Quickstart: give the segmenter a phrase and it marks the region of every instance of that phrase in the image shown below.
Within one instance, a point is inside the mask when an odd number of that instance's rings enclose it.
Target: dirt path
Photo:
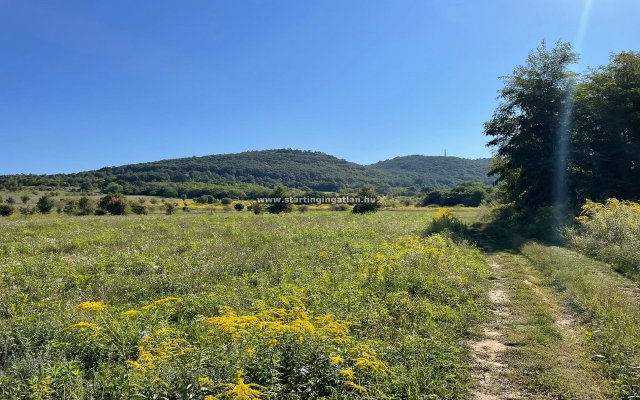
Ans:
[[[489,293],[489,299],[492,305],[492,316],[482,329],[481,339],[469,343],[476,365],[475,371],[479,386],[472,392],[477,400],[517,399],[524,398],[521,392],[508,378],[508,366],[503,359],[503,354],[509,350],[503,334],[499,330],[504,328],[505,322],[513,318],[509,297],[504,282],[506,278],[502,272],[503,266],[493,260],[490,265],[494,272],[493,286]]]

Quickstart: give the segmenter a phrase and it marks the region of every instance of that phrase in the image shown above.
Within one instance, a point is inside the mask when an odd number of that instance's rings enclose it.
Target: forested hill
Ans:
[[[418,156],[402,157],[368,166],[361,165],[318,152],[284,149],[280,149],[175,159],[105,168],[72,174],[44,175],[22,175],[0,176],[0,186],[10,190],[16,186],[35,186],[93,188],[105,191],[111,188],[130,194],[153,194],[171,196],[184,193],[190,196],[206,193],[233,196],[251,196],[278,185],[304,190],[338,192],[368,184],[383,193],[413,193],[425,186],[449,187],[464,181],[487,181],[488,160],[469,160],[451,157],[428,157]],[[397,160],[413,160],[407,164]]]
[[[367,166],[374,170],[391,173],[398,176],[402,176],[411,180],[424,186],[441,187],[451,187],[465,181],[475,181],[490,184],[495,180],[487,176],[491,161],[489,158],[473,159],[466,159],[457,157],[435,156],[412,155],[408,156],[398,157],[389,160],[381,161]]]

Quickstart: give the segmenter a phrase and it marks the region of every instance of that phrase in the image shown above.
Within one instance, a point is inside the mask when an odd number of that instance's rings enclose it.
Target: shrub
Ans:
[[[640,280],[640,232],[640,203],[610,199],[603,203],[588,201],[583,205],[580,216],[576,219],[578,227],[569,230],[567,235],[570,243],[573,247],[593,257],[613,264],[616,270],[633,275],[635,279]]]
[[[168,215],[172,215],[177,207],[177,204],[169,202],[165,202],[164,204],[165,210],[165,214]]]
[[[358,192],[357,197],[361,202],[355,204],[352,210],[353,213],[358,214],[372,213],[377,212],[381,205],[378,198],[377,194],[371,188],[367,187],[362,187]]]
[[[81,215],[90,215],[94,213],[95,208],[93,202],[90,198],[86,196],[82,196],[78,201],[78,214]]]
[[[147,207],[140,203],[132,202],[130,206],[133,213],[139,215],[144,215],[148,214],[148,212]]]
[[[48,213],[52,210],[55,205],[53,198],[48,195],[44,195],[39,198],[37,203],[36,204],[36,208],[40,213],[44,214]]]
[[[309,206],[307,205],[301,205],[297,207],[297,210],[301,213],[305,213],[309,210]]]
[[[7,202],[5,203],[11,204],[15,204],[15,199],[13,197],[9,196],[5,201]]]
[[[265,207],[263,204],[259,203],[256,202],[251,205],[251,210],[255,215],[261,214],[265,212]]]
[[[30,198],[28,195],[24,195],[20,197],[21,200],[23,204],[27,204],[29,202]]]
[[[12,205],[4,204],[0,204],[0,216],[9,216],[13,214],[15,210],[13,206]]]
[[[448,233],[456,237],[461,237],[466,233],[467,229],[465,224],[453,214],[451,210],[445,208],[436,212],[431,222],[427,228],[425,233],[428,235],[439,233]]]
[[[64,204],[63,208],[63,212],[68,215],[75,215],[77,212],[77,207],[78,209],[77,202],[74,200],[69,200]]]
[[[128,211],[128,202],[125,196],[119,194],[111,193],[101,198],[98,204],[100,208],[104,209],[109,213],[113,215],[126,215]]]
[[[94,213],[97,216],[107,215],[107,211],[101,208],[97,208]]]
[[[233,202],[232,201],[230,198],[226,197],[222,199],[221,202],[222,205],[229,205]]]
[[[270,197],[276,200],[267,207],[268,212],[273,214],[286,213],[291,212],[293,208],[293,205],[286,201],[287,195],[283,187],[279,186],[271,193]]]
[[[234,209],[237,211],[242,211],[244,208],[245,207],[243,203],[238,203],[234,204]]]

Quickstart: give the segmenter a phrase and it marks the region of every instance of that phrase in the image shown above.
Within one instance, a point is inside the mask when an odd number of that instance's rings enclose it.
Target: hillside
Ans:
[[[456,157],[409,155],[378,162],[367,167],[373,170],[388,173],[413,181],[413,185],[439,187],[451,187],[465,181],[476,181],[491,184],[494,180],[486,175],[492,159],[486,158],[472,160]]]
[[[0,176],[0,187],[7,189],[23,186],[78,187],[106,190],[113,189],[131,194],[161,195],[171,197],[184,193],[190,197],[202,194],[236,197],[250,197],[261,194],[280,184],[294,189],[332,192],[346,191],[367,184],[383,193],[412,194],[424,186],[450,187],[464,181],[470,180],[488,182],[486,176],[489,160],[469,160],[452,157],[434,157],[416,156],[400,157],[367,166],[360,165],[319,152],[283,149],[173,159],[111,167],[72,174]]]

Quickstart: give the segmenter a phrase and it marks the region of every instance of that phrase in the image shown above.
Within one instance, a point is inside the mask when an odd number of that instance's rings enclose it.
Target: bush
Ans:
[[[21,200],[23,204],[27,204],[29,202],[30,198],[28,195],[24,195],[20,197]]]
[[[226,197],[222,199],[221,202],[222,205],[230,205],[232,203],[232,199],[231,199],[227,197]]]
[[[11,205],[4,204],[0,204],[0,216],[9,216],[13,214],[15,210],[13,206]]]
[[[577,219],[577,228],[568,230],[567,236],[571,245],[578,250],[603,261],[613,264],[616,270],[633,276],[636,280],[640,280],[640,203],[610,199],[603,203],[588,201],[583,205],[581,214]]]
[[[147,207],[140,203],[138,203],[132,202],[130,206],[131,210],[134,214],[140,215],[144,215],[148,214],[148,212]]]
[[[68,215],[75,215],[77,212],[77,202],[74,200],[69,200],[64,204],[63,208],[63,212]]]
[[[245,207],[243,203],[237,203],[234,205],[234,209],[237,211],[242,211]]]
[[[441,233],[448,233],[455,237],[462,237],[467,231],[467,226],[450,211],[452,210],[444,208],[436,212],[431,222],[425,231],[426,235]]]
[[[309,210],[309,206],[307,205],[301,205],[297,207],[297,210],[301,213],[305,213]]]
[[[86,196],[82,196],[78,201],[78,214],[81,215],[90,215],[94,213],[95,207],[92,200],[90,198]]]
[[[55,205],[53,198],[47,195],[44,195],[39,198],[37,203],[36,204],[36,208],[40,213],[45,214],[49,213],[54,207]]]
[[[357,198],[361,201],[355,204],[352,210],[352,213],[361,214],[377,212],[381,205],[377,195],[371,188],[367,187],[363,187],[358,191]]]
[[[279,199],[270,204],[267,208],[268,212],[273,214],[286,213],[291,212],[293,208],[293,205],[286,201],[287,195],[283,187],[278,187],[271,193],[270,197],[274,199]]]
[[[15,204],[15,199],[13,197],[9,196],[5,201],[7,202],[5,203],[11,204]]]
[[[256,202],[251,205],[251,210],[254,214],[258,215],[264,213],[265,211],[265,207],[263,204],[259,203]]]
[[[165,202],[164,204],[165,210],[165,214],[168,215],[172,215],[177,207],[177,204],[169,202]]]
[[[105,210],[109,213],[113,215],[126,215],[128,211],[128,202],[125,196],[119,194],[111,193],[101,198],[98,204],[100,208]]]

